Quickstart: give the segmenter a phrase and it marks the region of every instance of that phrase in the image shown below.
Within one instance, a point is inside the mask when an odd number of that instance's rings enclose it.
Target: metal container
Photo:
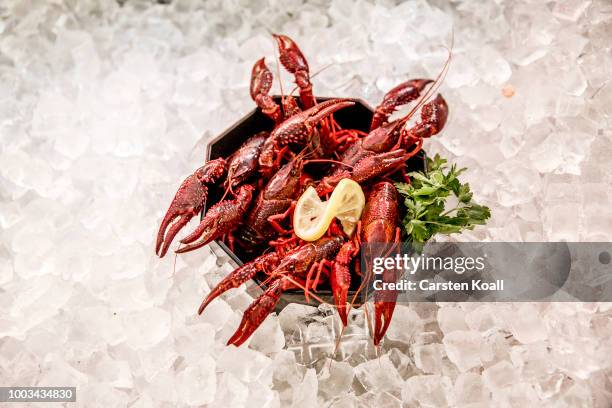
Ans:
[[[206,159],[211,160],[220,157],[227,158],[244,142],[250,137],[261,131],[271,131],[274,123],[257,108],[246,115],[225,131],[210,142],[207,147]],[[356,104],[338,111],[333,115],[337,123],[343,128],[355,129],[368,132],[374,111],[367,103],[359,99],[351,99]],[[237,248],[233,253],[222,241],[218,240],[212,246],[213,252],[222,257],[227,256],[236,267],[251,260],[255,257],[242,252]],[[307,304],[302,291],[292,290],[284,293],[277,307],[277,312],[289,303]],[[409,160],[407,164],[409,171],[418,171],[424,169],[425,156],[422,152]],[[333,297],[330,288],[322,288],[317,291],[317,296],[326,302],[333,304]],[[220,196],[219,192],[212,191],[207,202],[207,206],[211,206],[218,202]],[[360,282],[355,278],[349,295],[352,297]],[[318,103],[333,98],[317,98]],[[280,96],[275,96],[276,103],[280,103]],[[256,284],[262,287],[261,282],[255,279]],[[255,296],[258,292],[252,292]]]

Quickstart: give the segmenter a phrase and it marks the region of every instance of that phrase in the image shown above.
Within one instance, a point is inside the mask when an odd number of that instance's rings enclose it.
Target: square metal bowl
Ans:
[[[271,131],[274,125],[273,121],[265,115],[257,108],[247,114],[225,131],[210,142],[207,147],[206,159],[211,160],[221,157],[226,158],[236,151],[240,145],[253,135],[261,131]],[[338,111],[333,115],[337,123],[343,128],[355,129],[368,132],[374,111],[367,103],[359,99],[351,99],[356,104]],[[245,253],[236,247],[234,253],[221,239],[214,242],[218,250],[213,247],[213,251],[217,253],[221,252],[227,255],[236,267],[252,260],[255,255]],[[277,312],[289,303],[307,304],[302,291],[292,290],[284,293],[277,307]],[[407,162],[408,171],[419,171],[425,168],[425,155],[422,151]],[[323,300],[333,304],[333,299],[331,288],[322,288],[315,293]],[[216,204],[220,198],[220,191],[212,191],[207,201],[207,207]],[[360,283],[357,279],[353,279],[353,286],[349,295],[352,296]],[[320,102],[334,98],[316,98]],[[276,103],[280,103],[280,96],[275,96]],[[261,281],[255,278],[257,285],[261,287]]]

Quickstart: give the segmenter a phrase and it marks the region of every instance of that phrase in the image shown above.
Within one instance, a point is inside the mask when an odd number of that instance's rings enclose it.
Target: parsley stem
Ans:
[[[447,224],[437,222],[433,221],[431,221],[419,220],[424,223],[437,225],[442,226],[446,226]]]
[[[456,206],[456,207],[449,210],[441,214],[440,217],[446,216],[453,212],[454,211],[455,211],[461,208],[460,206]]]

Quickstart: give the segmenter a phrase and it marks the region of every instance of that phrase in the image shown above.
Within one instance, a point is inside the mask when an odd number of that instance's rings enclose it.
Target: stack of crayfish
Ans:
[[[291,289],[302,289],[307,299],[322,287],[331,287],[335,305],[345,327],[350,306],[348,295],[353,275],[361,274],[357,259],[362,243],[400,243],[400,208],[398,193],[390,179],[397,176],[409,181],[405,171],[406,161],[421,150],[423,140],[440,132],[448,116],[448,106],[440,94],[433,96],[440,82],[429,79],[414,79],[400,84],[388,92],[375,110],[369,133],[341,128],[333,118],[334,113],[355,103],[347,99],[333,99],[318,103],[313,94],[308,63],[295,42],[285,35],[274,35],[281,65],[294,77],[300,97],[284,96],[279,104],[269,95],[274,77],[262,58],[253,65],[250,87],[250,94],[257,107],[275,123],[271,130],[253,135],[230,156],[209,161],[183,181],[161,223],[156,244],[156,253],[163,258],[177,234],[191,219],[203,211],[210,188],[222,188],[225,193],[223,199],[208,209],[196,229],[182,239],[177,253],[192,251],[220,238],[232,249],[237,245],[259,256],[230,273],[205,298],[199,309],[199,314],[217,297],[259,275],[264,277],[264,291],[245,311],[240,325],[228,342],[238,347],[245,342],[273,310],[284,292]],[[366,203],[356,230],[349,236],[333,221],[324,237],[307,243],[296,236],[290,225],[295,203],[308,186],[313,186],[320,197],[327,197],[345,177],[359,183],[366,193]],[[391,321],[397,295],[374,296],[373,342],[377,346],[383,338]],[[401,106],[415,101],[415,106],[403,117],[390,121],[391,115]],[[319,167],[318,178],[306,170],[313,165]],[[420,120],[409,120],[420,108]],[[398,278],[390,274],[382,279],[391,280]]]

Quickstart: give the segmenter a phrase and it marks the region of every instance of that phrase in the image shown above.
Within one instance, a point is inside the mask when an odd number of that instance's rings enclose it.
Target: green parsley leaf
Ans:
[[[405,183],[396,183],[399,193],[403,196],[406,209],[406,215],[403,221],[405,232],[413,243],[423,244],[437,234],[446,234],[459,233],[467,229],[473,229],[475,225],[484,225],[491,215],[490,209],[472,201],[473,194],[468,183],[462,184],[457,177],[466,170],[465,168],[457,169],[456,165],[447,166],[447,160],[436,155],[432,158],[428,158],[427,172],[410,172],[411,184]],[[455,197],[458,203],[454,208],[446,210],[447,200],[451,195]]]

